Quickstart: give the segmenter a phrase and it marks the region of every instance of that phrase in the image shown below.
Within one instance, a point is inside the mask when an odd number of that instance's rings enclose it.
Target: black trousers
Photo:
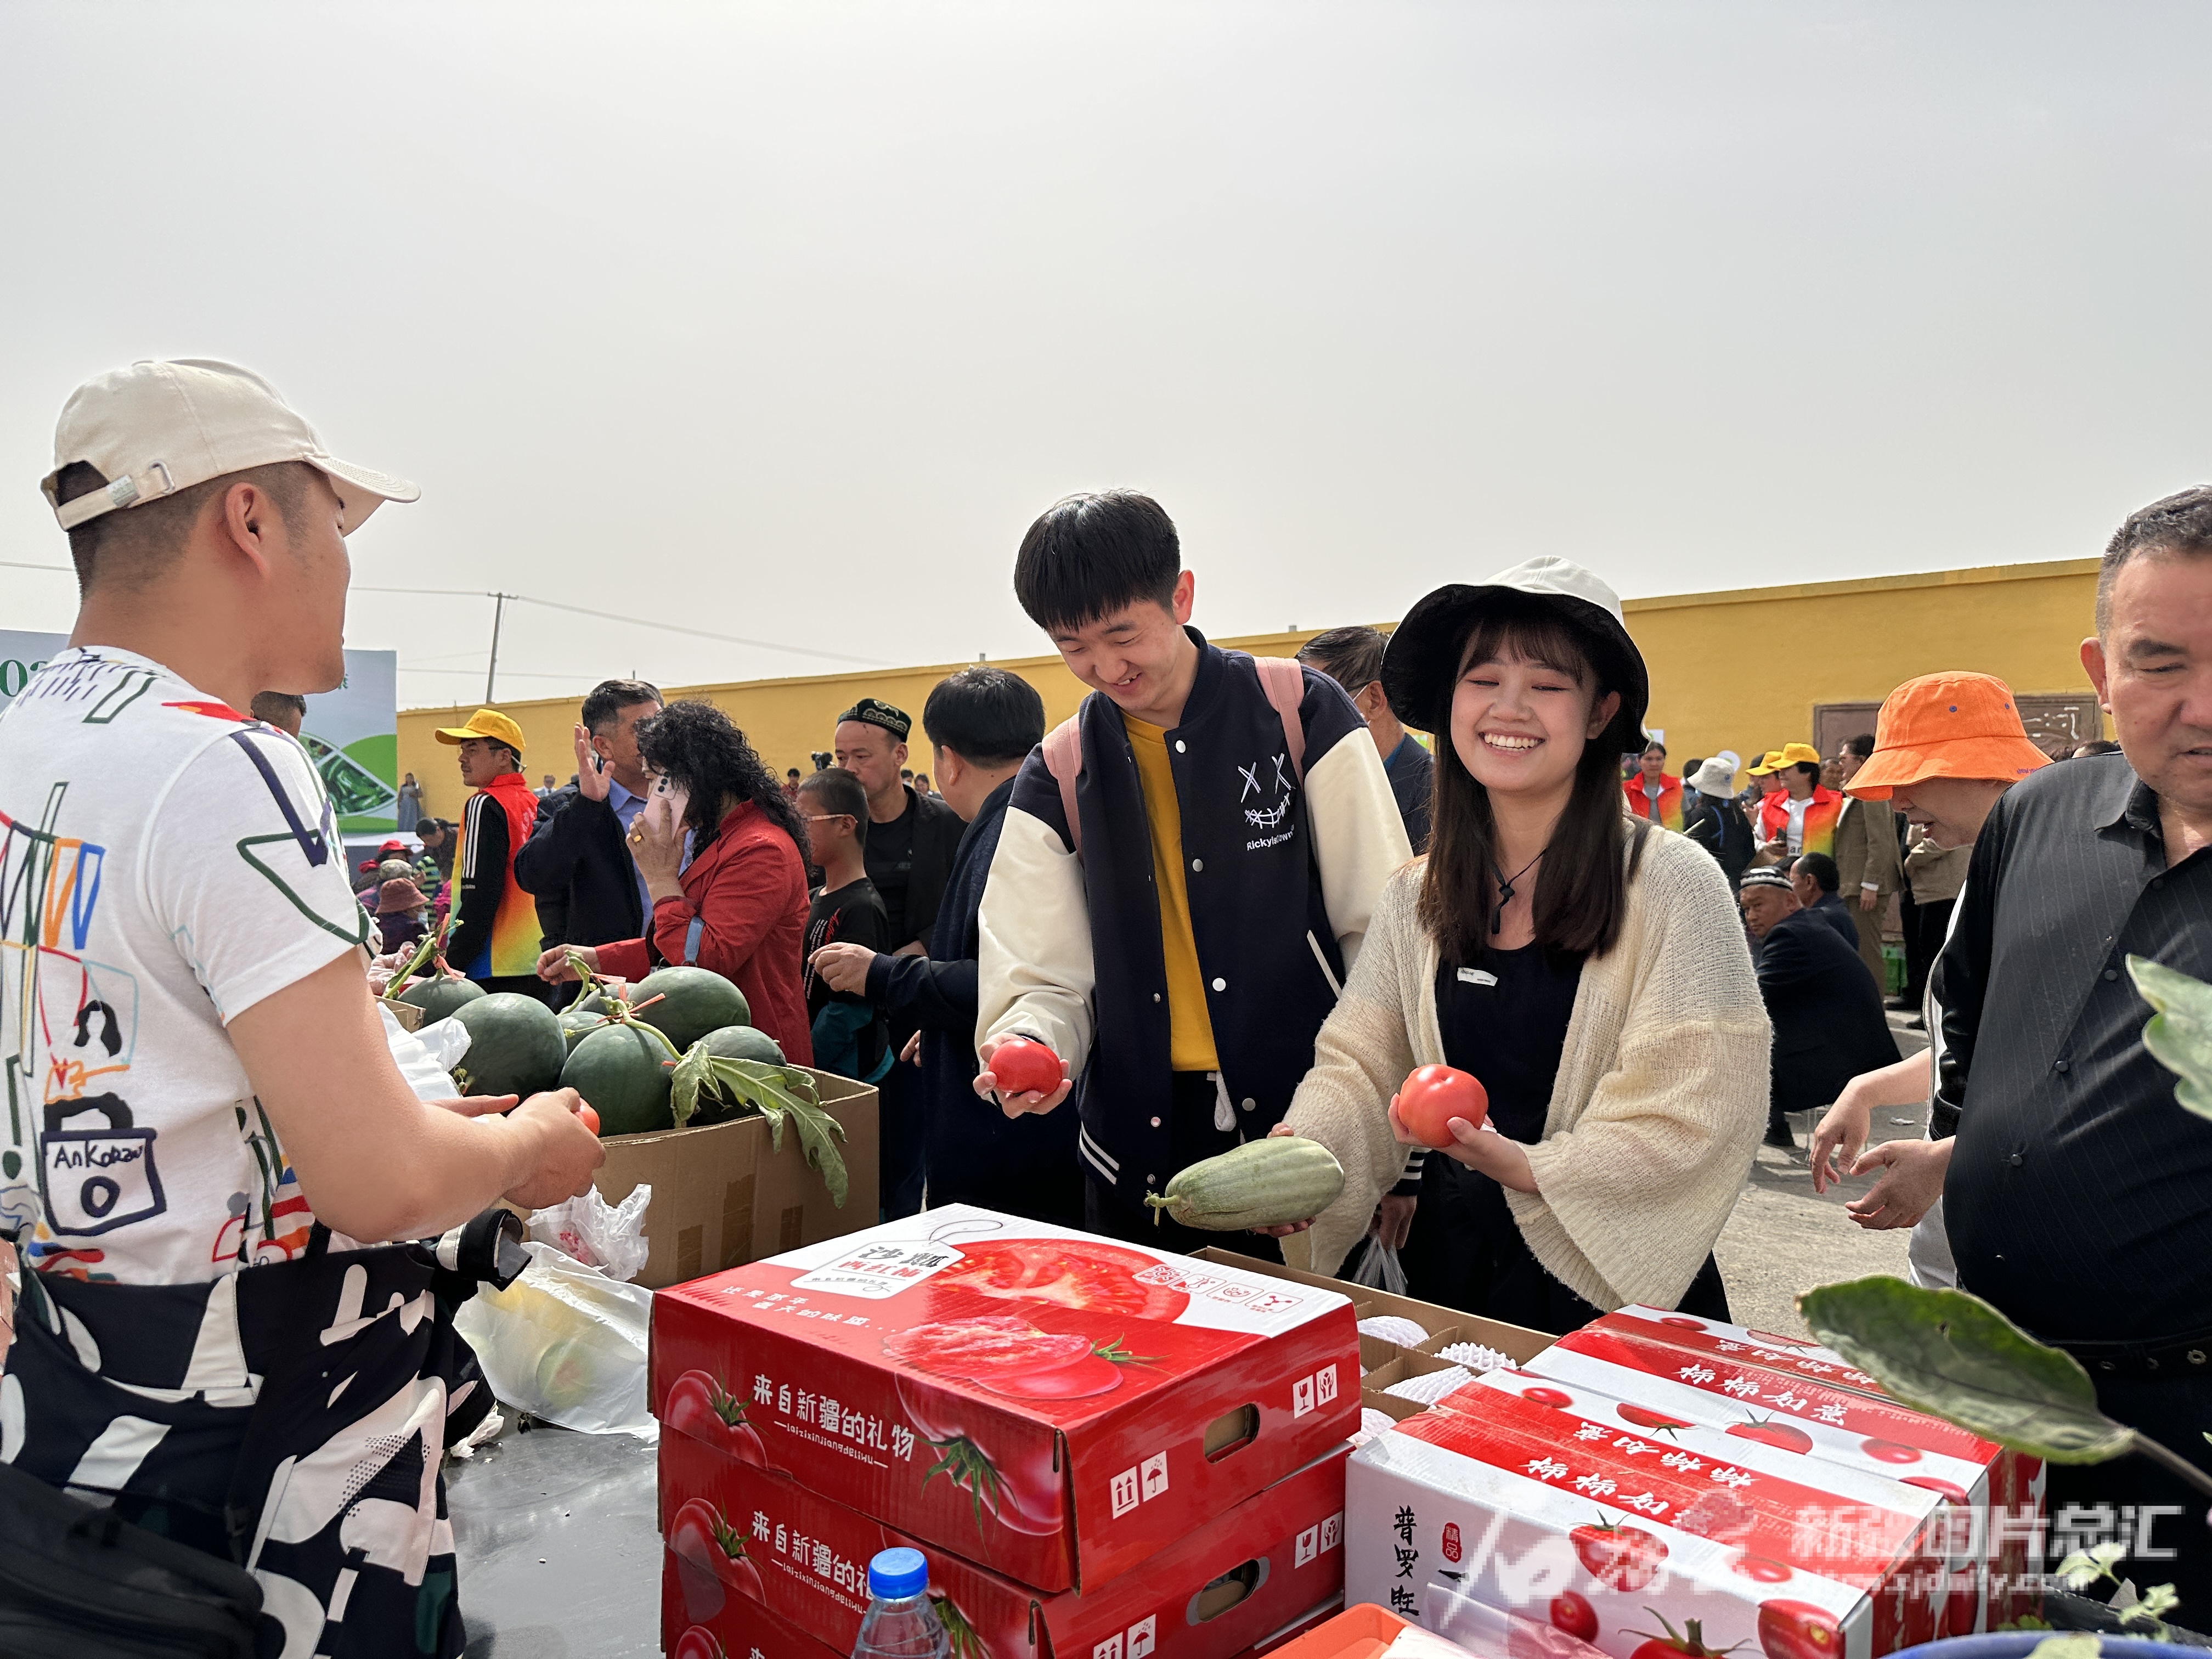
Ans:
[[[1906,982],[1904,994],[1908,1006],[1917,1012],[1921,1007],[1932,966],[1941,953],[1955,898],[1912,904],[1902,917],[1906,960]]]
[[[1496,1180],[1433,1152],[1424,1162],[1419,1200],[1407,1246],[1400,1252],[1410,1297],[1559,1335],[1577,1328],[1604,1312],[1549,1273],[1529,1251]],[[1732,1323],[1717,1265],[1710,1254],[1677,1306],[1680,1312]]]
[[[1212,1245],[1273,1262],[1283,1261],[1279,1242],[1272,1237],[1247,1231],[1215,1232],[1186,1227],[1144,1203],[1143,1176],[1125,1174],[1119,1188],[1109,1187],[1086,1169],[1084,1225],[1094,1233],[1184,1254]],[[1171,1085],[1170,1168],[1158,1171],[1160,1191],[1176,1171],[1229,1150],[1265,1130],[1244,1131],[1242,1126],[1224,1131],[1215,1128],[1216,1088],[1207,1073],[1176,1073]]]
[[[2067,1553],[2112,1540],[2127,1543],[2130,1554],[2112,1568],[2116,1577],[2132,1579],[2139,1590],[2171,1582],[2182,1602],[2167,1621],[2199,1633],[2212,1633],[2212,1525],[2208,1525],[2208,1496],[2139,1454],[2131,1454],[2109,1462],[2088,1465],[2047,1464],[2046,1514],[2049,1525],[2049,1571]],[[2204,1437],[2212,1427],[2212,1376],[2156,1376],[2102,1374],[2092,1362],[2099,1407],[2108,1416],[2133,1428],[2212,1473],[2212,1448]],[[2102,1584],[2090,1592],[2102,1600],[2112,1588]]]

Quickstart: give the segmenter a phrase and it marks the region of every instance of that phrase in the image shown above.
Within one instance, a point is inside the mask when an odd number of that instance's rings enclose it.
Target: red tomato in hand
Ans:
[[[1844,1651],[1843,1637],[1834,1620],[1825,1609],[1808,1602],[1785,1600],[1764,1602],[1759,1607],[1757,1621],[1759,1641],[1768,1659],[1839,1659]]]
[[[744,1402],[723,1390],[714,1375],[701,1369],[685,1372],[671,1386],[661,1409],[660,1419],[667,1427],[725,1452],[754,1467],[766,1468],[765,1449],[758,1435],[747,1421]]]
[[[1472,1075],[1446,1066],[1431,1064],[1415,1068],[1401,1087],[1397,1102],[1399,1115],[1406,1128],[1422,1144],[1433,1148],[1447,1148],[1458,1143],[1448,1126],[1453,1118],[1462,1118],[1479,1129],[1487,1118],[1487,1094],[1482,1084]]]
[[[585,1127],[595,1135],[599,1134],[600,1127],[600,1119],[595,1109],[587,1103],[580,1103],[576,1114]]]
[[[1650,1533],[1634,1527],[1600,1522],[1575,1528],[1570,1534],[1575,1551],[1584,1566],[1602,1583],[1615,1590],[1632,1591],[1643,1589],[1655,1578],[1668,1553],[1666,1544]]]
[[[1595,1642],[1599,1632],[1599,1623],[1594,1608],[1586,1597],[1569,1590],[1552,1599],[1549,1608],[1551,1623],[1557,1628],[1585,1642]]]
[[[1037,1093],[1049,1096],[1066,1079],[1060,1059],[1046,1045],[1020,1036],[1003,1040],[994,1050],[988,1066],[1003,1094]]]

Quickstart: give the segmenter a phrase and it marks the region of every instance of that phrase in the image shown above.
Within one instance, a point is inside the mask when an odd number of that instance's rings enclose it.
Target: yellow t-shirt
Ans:
[[[1164,729],[1123,714],[1139,772],[1150,834],[1159,912],[1171,1027],[1170,1060],[1173,1071],[1205,1073],[1219,1069],[1192,926],[1180,827],[1180,811]]]

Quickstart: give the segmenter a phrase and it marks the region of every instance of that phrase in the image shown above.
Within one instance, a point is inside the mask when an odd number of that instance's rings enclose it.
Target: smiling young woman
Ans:
[[[1632,1300],[1725,1317],[1726,1298],[1711,1251],[1747,1171],[1765,1118],[1768,1025],[1725,877],[1699,846],[1627,811],[1618,774],[1621,755],[1642,750],[1649,679],[1611,588],[1570,561],[1542,557],[1474,586],[1439,588],[1415,606],[1394,635],[1382,672],[1393,710],[1407,725],[1439,733],[1431,849],[1392,879],[1286,1123],[1334,1151],[1348,1175],[1345,1194],[1314,1223],[1314,1267],[1329,1271],[1358,1238],[1416,1143],[1398,1116],[1395,1093],[1415,1066],[1443,1062],[1480,1079],[1491,1103],[1487,1126],[1455,1125],[1455,1144],[1425,1157],[1405,1263],[1413,1294],[1471,1312],[1560,1333]]]

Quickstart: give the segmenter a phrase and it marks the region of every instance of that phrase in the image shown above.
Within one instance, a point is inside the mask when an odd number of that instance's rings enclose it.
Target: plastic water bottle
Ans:
[[[871,1559],[867,1577],[871,1600],[852,1659],[951,1659],[950,1637],[927,1595],[928,1568],[926,1558],[917,1550],[902,1547],[880,1552]]]

